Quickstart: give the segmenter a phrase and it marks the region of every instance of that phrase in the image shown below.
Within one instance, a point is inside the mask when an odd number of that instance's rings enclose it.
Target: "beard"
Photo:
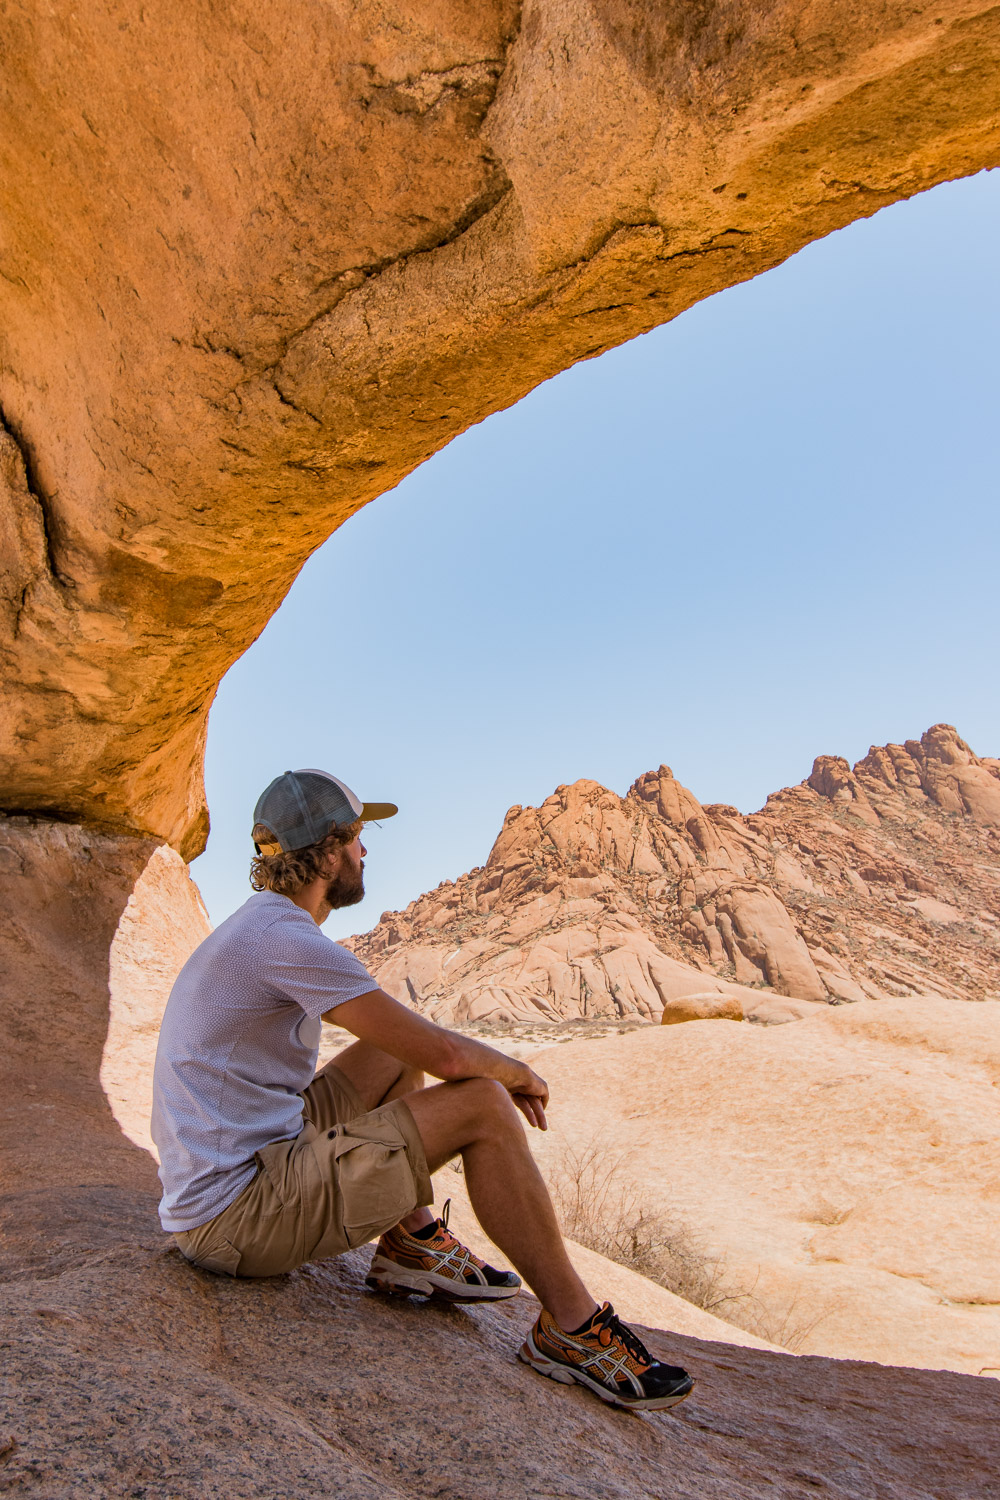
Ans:
[[[340,873],[330,881],[327,887],[325,899],[331,910],[341,909],[360,903],[364,897],[363,864],[356,870],[351,870]]]

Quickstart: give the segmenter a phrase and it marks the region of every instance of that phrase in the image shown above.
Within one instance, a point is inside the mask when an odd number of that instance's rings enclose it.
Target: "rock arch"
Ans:
[[[212,7],[153,0],[141,7],[8,6],[3,144],[8,209],[0,271],[3,341],[0,401],[5,564],[0,604],[5,695],[0,807],[168,841],[190,858],[207,834],[200,766],[208,708],[220,676],[259,632],[310,552],[344,520],[462,430],[556,372],[672,317],[698,300],[776,264],[814,238],[929,186],[1000,162],[1000,13],[977,0],[924,4],[783,0],[662,6],[647,0],[448,0]]]
[[[149,1423],[186,1454],[193,1427],[169,1415],[176,1387],[247,1412],[247,1431],[279,1434],[249,1478],[240,1436],[199,1438],[182,1493],[202,1494],[199,1464],[218,1464],[255,1493],[390,1492],[364,1443],[357,1471],[333,1439],[279,1413],[253,1372],[270,1368],[280,1318],[327,1319],[341,1292],[331,1285],[244,1289],[230,1315],[226,1288],[194,1286],[157,1246],[151,1160],[122,1136],[99,1086],[112,938],[137,880],[164,841],[191,858],[208,831],[200,770],[208,708],[220,676],[258,634],[308,556],[339,524],[462,430],[562,369],[669,319],[700,299],[773,266],[816,237],[937,183],[1000,163],[1000,12],[981,0],[691,0],[289,0],[282,6],[114,0],[86,6],[13,0],[4,7],[0,131],[5,199],[0,261],[0,668],[3,684],[0,748],[0,1087],[7,1111],[0,1165],[0,1275],[27,1283],[23,1357],[13,1331],[8,1366],[24,1387],[42,1371],[54,1424],[81,1434],[73,1461],[103,1486],[109,1460],[146,1485]],[[949,1376],[948,1391],[905,1376],[936,1439],[920,1458],[955,1493],[982,1463],[983,1385]],[[850,1375],[881,1446],[870,1485],[907,1485],[912,1442],[896,1435],[900,1372]],[[827,1464],[825,1428],[757,1456],[743,1441],[761,1427],[758,1397],[734,1433],[729,1473],[754,1487],[800,1471],[803,1442]],[[83,1385],[115,1413],[121,1382],[104,1353],[126,1341],[152,1412],[122,1419],[123,1451]],[[758,1388],[800,1410],[799,1377],[774,1356],[754,1354]],[[514,1442],[482,1446],[477,1495],[522,1451],[523,1423]],[[423,1461],[427,1428],[420,1409],[393,1431],[393,1449]],[[677,1493],[700,1494],[716,1449],[670,1473]],[[85,1330],[67,1389],[63,1331]],[[502,1338],[490,1369],[517,1391]],[[322,1403],[329,1374],[324,1344],[313,1384]],[[60,1272],[83,1266],[79,1288],[61,1291]],[[346,1327],[370,1316],[352,1294]],[[46,1279],[45,1307],[30,1302],[36,1275]],[[218,1331],[203,1349],[207,1307]],[[410,1372],[431,1368],[413,1349]]]

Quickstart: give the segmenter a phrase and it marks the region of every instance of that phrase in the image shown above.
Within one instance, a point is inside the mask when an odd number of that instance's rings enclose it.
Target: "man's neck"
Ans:
[[[322,925],[331,912],[332,908],[325,898],[328,881],[319,878],[303,888],[296,894],[288,898],[296,905],[308,913],[318,925]]]

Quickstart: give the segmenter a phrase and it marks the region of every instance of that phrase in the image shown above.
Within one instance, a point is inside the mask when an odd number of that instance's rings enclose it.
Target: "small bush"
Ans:
[[[803,1320],[795,1297],[782,1308],[768,1304],[757,1294],[757,1279],[743,1286],[729,1274],[724,1256],[711,1256],[688,1225],[648,1211],[627,1176],[624,1155],[609,1156],[596,1142],[579,1150],[566,1149],[550,1181],[553,1200],[567,1237],[642,1275],[689,1302],[769,1342],[797,1352],[822,1317]]]

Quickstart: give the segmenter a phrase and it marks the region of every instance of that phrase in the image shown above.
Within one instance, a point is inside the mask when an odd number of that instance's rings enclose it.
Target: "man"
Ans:
[[[518,1111],[533,1128],[546,1129],[547,1086],[526,1064],[427,1021],[383,992],[354,955],[319,931],[330,912],[359,902],[363,895],[362,823],[396,814],[392,804],[364,804],[338,779],[323,771],[306,770],[279,775],[259,798],[254,815],[253,896],[201,944],[178,975],[165,1011],[156,1058],[152,1131],[161,1159],[161,1221],[189,1260],[208,1270],[244,1277],[273,1276],[379,1238],[367,1283],[377,1289],[474,1303],[516,1296],[521,1280],[481,1262],[431,1212],[431,1174],[460,1154],[472,1204],[482,1227],[536,1292],[543,1308],[519,1355],[530,1367],[562,1383],[579,1382],[613,1405],[637,1409],[667,1408],[687,1396],[693,1383],[682,1369],[658,1363],[606,1303],[599,1308],[568,1259],[548,1194],[529,1149]],[[346,1029],[359,1039],[314,1076],[323,1019]],[[425,1088],[424,1074],[443,1081]]]

